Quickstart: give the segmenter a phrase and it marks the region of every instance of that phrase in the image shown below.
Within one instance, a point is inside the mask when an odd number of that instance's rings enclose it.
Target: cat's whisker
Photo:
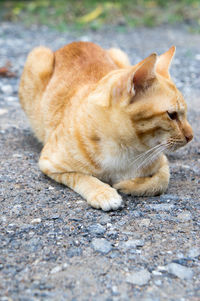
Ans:
[[[166,145],[159,145],[160,147],[156,149],[155,150],[153,153],[149,154],[140,165],[136,167],[136,170],[140,170],[139,169],[148,165],[149,165],[150,162],[153,162],[156,157],[162,152],[166,149]]]
[[[131,163],[132,166],[134,164],[141,159],[143,159],[148,155],[150,154],[148,153],[151,153],[157,149],[160,148],[161,145],[165,145],[163,144],[158,144],[160,145],[155,145],[157,146],[153,147],[145,152],[137,156]]]

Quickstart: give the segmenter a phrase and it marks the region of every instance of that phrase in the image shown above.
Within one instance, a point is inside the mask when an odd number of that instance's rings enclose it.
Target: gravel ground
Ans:
[[[12,64],[12,71],[17,73],[17,78],[0,78],[0,143],[1,147],[0,158],[1,163],[0,186],[0,301],[21,300],[26,301],[39,300],[104,300],[108,301],[123,300],[159,301],[166,300],[195,301],[200,300],[200,254],[199,225],[200,141],[200,114],[200,35],[191,35],[183,28],[174,28],[164,27],[153,29],[136,29],[121,33],[113,29],[106,29],[99,32],[85,32],[83,36],[76,33],[61,34],[43,27],[27,29],[20,24],[0,23],[0,68],[9,60]],[[172,67],[172,74],[176,83],[187,99],[189,112],[189,118],[194,128],[195,138],[191,144],[184,149],[180,150],[169,157],[172,174],[168,192],[160,197],[144,198],[124,197],[126,207],[120,211],[107,213],[90,208],[78,195],[67,188],[50,180],[39,171],[37,163],[41,147],[32,134],[25,116],[20,107],[17,94],[19,78],[28,52],[35,46],[42,44],[55,49],[71,41],[80,39],[93,41],[105,47],[119,46],[129,54],[133,64],[153,52],[161,53],[174,44],[178,47]]]

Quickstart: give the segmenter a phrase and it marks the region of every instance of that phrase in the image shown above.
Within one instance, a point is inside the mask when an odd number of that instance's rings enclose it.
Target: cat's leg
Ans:
[[[116,210],[122,206],[122,199],[115,189],[104,183],[99,180],[93,176],[77,172],[68,172],[63,170],[62,165],[57,164],[53,164],[50,159],[42,155],[39,162],[40,169],[47,175],[52,179],[67,186],[72,189],[76,192],[80,194],[91,206],[98,209],[100,208],[105,211]]]
[[[119,68],[125,68],[131,66],[128,56],[121,50],[117,48],[112,48],[108,50],[107,51],[109,55],[115,63]]]
[[[157,172],[150,177],[141,177],[128,180],[124,181],[122,181],[112,186],[118,190],[126,194],[129,194],[137,196],[153,196],[158,195],[164,193],[167,189],[169,182],[170,175],[168,163],[166,156],[163,155],[162,158],[159,169],[158,168]]]

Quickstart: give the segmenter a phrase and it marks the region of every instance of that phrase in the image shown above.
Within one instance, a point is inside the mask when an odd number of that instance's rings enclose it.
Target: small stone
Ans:
[[[53,268],[50,273],[53,274],[60,272],[62,270],[62,266],[57,266]]]
[[[8,110],[4,109],[0,109],[0,116],[5,114],[8,113]]]
[[[77,239],[76,241],[75,239],[74,244],[76,247],[80,246],[80,243]]]
[[[32,220],[31,223],[32,224],[37,224],[41,223],[41,218],[36,218]]]
[[[194,247],[190,249],[188,253],[188,256],[192,258],[194,258],[200,256],[200,248],[196,247]]]
[[[7,217],[5,216],[1,216],[0,218],[0,222],[1,220],[4,224],[7,220]]]
[[[144,240],[140,239],[132,239],[134,240],[129,240],[121,244],[123,245],[123,246],[126,250],[138,247],[140,247],[144,246]]]
[[[16,102],[18,100],[17,97],[12,96],[8,96],[7,98],[6,96],[6,100],[9,102]]]
[[[162,281],[159,279],[155,280],[154,282],[157,286],[161,286],[162,285]]]
[[[115,286],[112,286],[111,291],[112,289],[112,294],[115,296],[119,295],[119,292],[117,286],[113,285]]]
[[[82,36],[81,38],[80,36],[80,41],[87,42],[91,41],[91,38],[88,36]]]
[[[55,214],[50,217],[50,218],[54,220],[61,218],[60,217],[60,215],[59,214]]]
[[[53,186],[49,186],[48,188],[49,190],[53,190],[55,188]]]
[[[11,95],[13,93],[13,89],[11,85],[5,85],[1,87],[2,92],[7,95]]]
[[[158,271],[165,272],[167,270],[166,266],[159,266],[157,267]]]
[[[161,276],[163,274],[160,272],[155,270],[151,272],[153,273],[152,274],[155,276]]]
[[[200,61],[200,54],[196,54],[195,57],[195,59]]]
[[[13,207],[11,210],[12,213],[15,214],[19,214],[22,210],[22,206],[19,204],[18,204],[14,206]]]
[[[191,269],[176,263],[171,263],[167,265],[167,269],[168,273],[172,274],[181,279],[189,280],[192,279],[193,275],[193,271]]]
[[[143,269],[139,271],[133,272],[129,275],[128,276],[126,280],[127,280],[127,282],[137,285],[142,286],[146,284],[147,284],[151,277],[151,275],[147,269]]]
[[[176,201],[180,200],[180,197],[176,195],[170,194],[165,194],[163,195],[162,195],[159,197],[160,201],[172,201],[172,200]]]
[[[110,252],[112,248],[111,243],[105,239],[103,238],[96,238],[98,239],[93,239],[92,242],[92,246],[94,250],[103,254],[106,254]]]
[[[81,256],[82,254],[82,249],[78,247],[71,247],[66,251],[66,255],[71,258],[75,256]]]
[[[192,216],[190,212],[189,211],[186,211],[179,213],[177,217],[179,220],[183,222],[188,221],[192,219]]]
[[[105,215],[103,216],[102,216],[100,220],[99,219],[100,224],[104,225],[110,222],[111,219],[109,215]]]
[[[17,158],[22,158],[22,155],[20,154],[16,154],[18,153],[12,155],[14,156],[12,157]]]
[[[101,226],[103,225],[97,224],[92,224],[94,225],[90,225],[88,229],[89,232],[93,234],[100,235],[104,234],[106,230],[105,227]]]
[[[64,269],[66,269],[68,267],[68,263],[64,263],[62,267]]]
[[[169,211],[175,207],[173,204],[149,204],[150,208],[156,211]]]
[[[147,218],[139,220],[139,225],[141,226],[148,227],[150,223],[150,219],[145,219]]]

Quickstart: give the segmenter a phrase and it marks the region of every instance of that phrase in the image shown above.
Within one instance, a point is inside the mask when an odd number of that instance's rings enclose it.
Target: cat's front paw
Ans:
[[[87,201],[92,207],[106,211],[112,210],[116,210],[123,207],[123,201],[121,197],[117,192],[116,190],[111,188],[111,189],[101,192],[99,192],[94,195],[88,200]]]
[[[154,196],[162,194],[167,188],[167,186],[165,187],[161,185],[156,185],[154,186],[152,182],[152,178],[150,177],[143,177],[139,178],[135,178],[130,180],[120,182],[115,184],[113,187],[121,192],[125,194],[136,196]]]

